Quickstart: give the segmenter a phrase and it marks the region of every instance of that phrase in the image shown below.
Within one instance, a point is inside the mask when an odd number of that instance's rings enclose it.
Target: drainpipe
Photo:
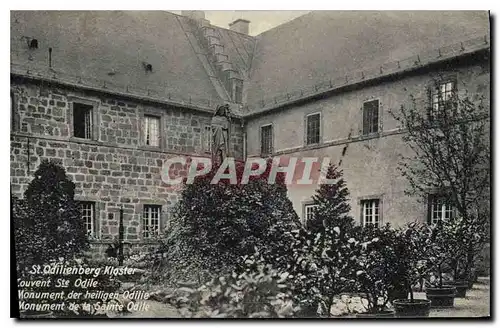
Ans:
[[[120,206],[119,219],[119,233],[118,240],[119,244],[118,249],[118,258],[119,266],[123,266],[124,257],[123,254],[123,243],[124,235],[123,216],[124,216],[123,205]]]
[[[30,173],[30,137],[27,137],[27,164],[26,162],[27,166],[27,174],[29,177]]]
[[[243,132],[243,161],[246,162],[247,156],[247,137],[245,123],[243,117],[241,120],[241,125]]]

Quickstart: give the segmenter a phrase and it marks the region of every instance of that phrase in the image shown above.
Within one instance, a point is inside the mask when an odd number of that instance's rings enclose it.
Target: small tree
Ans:
[[[61,258],[70,260],[77,254],[88,247],[87,237],[78,202],[74,200],[75,186],[67,177],[63,167],[55,163],[44,160],[36,171],[32,180],[24,194],[24,200],[15,202],[14,213],[15,245],[17,262],[21,273],[30,266],[35,264],[42,265]]]
[[[409,292],[411,302],[415,301],[412,286],[423,279],[433,267],[433,262],[431,259],[433,250],[435,246],[432,242],[432,230],[426,225],[412,222],[397,231],[396,238],[394,239],[393,248],[396,255],[397,261],[394,267],[396,273],[400,280],[404,281],[405,290]]]
[[[295,258],[291,272],[295,277],[295,292],[300,301],[301,307],[310,311],[304,315],[315,315],[319,305],[325,315],[330,316],[330,311],[335,299],[341,292],[352,291],[354,284],[354,277],[352,272],[360,252],[360,246],[356,239],[356,231],[353,219],[349,215],[350,206],[347,201],[348,191],[342,178],[342,172],[337,170],[334,166],[330,165],[325,178],[335,181],[334,183],[321,185],[313,198],[317,206],[314,210],[311,221],[306,223],[307,228],[295,232],[294,251]]]
[[[452,274],[454,280],[464,279],[466,268],[467,250],[462,245],[471,237],[467,235],[468,231],[467,227],[464,227],[464,221],[459,217],[452,220],[444,221],[440,221],[432,228],[432,240],[434,247],[431,251],[432,255],[431,259],[437,271],[438,278],[437,285],[441,287],[443,284],[443,273],[447,273],[442,269],[449,268],[447,272]]]
[[[387,304],[392,300],[391,296],[398,287],[399,273],[397,269],[398,258],[394,248],[394,244],[396,237],[396,231],[388,225],[381,227],[374,227],[370,225],[363,228],[359,242],[361,247],[361,253],[356,262],[356,285],[358,290],[363,293],[367,303],[365,307],[368,313],[378,313],[387,310]]]
[[[489,104],[484,96],[475,94],[471,95],[467,92],[461,95],[456,92],[447,93],[439,91],[433,98],[431,103],[424,103],[410,95],[410,106],[402,106],[399,113],[392,112],[394,118],[401,123],[406,132],[402,138],[413,151],[413,156],[406,157],[401,164],[402,173],[410,183],[409,193],[427,199],[429,191],[436,191],[443,194],[447,202],[451,204],[464,222],[462,248],[466,250],[466,266],[468,271],[474,263],[474,256],[483,246],[488,234],[489,218],[490,182],[489,113]],[[436,82],[436,91],[443,87]]]
[[[340,171],[333,165],[329,165],[326,175],[326,179],[335,180],[335,182],[330,184],[321,184],[316,193],[312,198],[316,206],[314,209],[312,218],[306,224],[308,230],[314,233],[323,231],[325,227],[339,227],[341,231],[346,232],[351,230],[355,224],[350,214],[351,207],[348,202],[349,193],[345,181],[342,177],[342,171]]]

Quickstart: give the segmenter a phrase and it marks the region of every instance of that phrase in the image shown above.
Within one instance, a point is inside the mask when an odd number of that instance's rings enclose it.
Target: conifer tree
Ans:
[[[75,184],[69,180],[63,167],[55,163],[44,160],[34,174],[34,178],[30,183],[24,194],[24,200],[16,202],[14,209],[15,247],[19,266],[37,264],[42,265],[59,258],[70,259],[88,246],[87,237],[78,202],[74,200]]]
[[[327,227],[331,228],[335,227],[339,227],[341,231],[345,231],[351,229],[355,223],[349,213],[351,208],[348,202],[349,191],[347,189],[345,181],[342,176],[342,171],[340,171],[331,163],[326,174],[326,178],[335,182],[327,184],[321,184],[312,198],[316,206],[311,220],[307,222],[308,229],[313,232],[318,232],[325,229]]]
[[[330,316],[330,311],[335,297],[342,292],[351,291],[355,282],[352,270],[355,266],[356,260],[361,253],[360,243],[356,240],[358,228],[354,226],[354,221],[349,214],[350,208],[348,201],[349,192],[342,177],[342,173],[335,166],[330,165],[325,177],[334,183],[321,184],[313,198],[316,205],[311,221],[306,222],[306,228],[297,232],[294,245],[294,251],[296,255],[292,272],[295,277],[295,293],[299,302],[309,312],[302,314],[306,316],[316,316],[319,308],[324,316]]]

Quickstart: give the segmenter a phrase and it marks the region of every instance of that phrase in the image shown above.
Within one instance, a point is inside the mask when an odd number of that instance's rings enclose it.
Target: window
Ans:
[[[308,204],[304,206],[304,219],[305,221],[309,221],[313,219],[314,211],[314,209],[318,206],[315,204]]]
[[[16,115],[15,110],[14,104],[15,104],[14,100],[14,96],[11,92],[10,99],[10,106],[11,122],[10,120],[11,127],[11,131],[15,131],[16,130],[15,128],[16,124],[15,115]]]
[[[211,152],[212,150],[213,130],[211,126],[210,125],[206,125],[204,126],[203,137],[203,150],[206,152]]]
[[[316,114],[311,114],[306,117],[306,130],[307,128],[306,137],[306,144],[309,145],[314,144],[318,144],[320,141],[320,117],[321,117],[320,113],[314,113]]]
[[[159,145],[159,131],[160,119],[157,117],[153,116],[145,115],[143,121],[144,140],[144,144],[148,146],[158,147]]]
[[[235,103],[241,104],[242,102],[243,83],[243,81],[241,80],[234,80],[235,84],[235,88],[234,90],[235,94],[234,95],[234,99]]]
[[[455,89],[455,83],[451,81],[447,81],[449,82],[444,82],[437,85],[434,89],[431,95],[431,112],[429,116],[431,120],[435,118],[441,111],[450,109],[453,103],[452,102],[453,96]]]
[[[361,209],[362,225],[364,226],[368,225],[372,225],[376,227],[379,227],[380,223],[380,219],[379,204],[380,203],[379,199],[369,199],[367,200],[362,200],[361,203]]]
[[[75,102],[73,105],[73,129],[74,137],[82,138],[87,139],[92,139],[93,135],[92,131],[93,129],[93,107],[94,106]]]
[[[273,126],[270,124],[261,127],[261,154],[264,155],[268,155],[272,154],[273,150]]]
[[[431,224],[435,224],[441,220],[446,221],[453,217],[453,208],[450,203],[445,196],[439,195],[429,195],[429,202],[428,207],[429,205],[428,214],[429,212],[428,223]]]
[[[143,234],[143,238],[150,238],[159,235],[160,229],[160,221],[161,205],[144,205],[143,212],[143,228],[142,230]]]
[[[379,100],[374,100],[363,103],[363,135],[365,135],[378,132],[379,118]]]
[[[85,229],[86,227],[87,235],[90,237],[97,237],[96,233],[97,229],[96,230],[95,209],[95,204],[94,202],[90,202],[82,201],[80,204],[82,217],[84,221]]]

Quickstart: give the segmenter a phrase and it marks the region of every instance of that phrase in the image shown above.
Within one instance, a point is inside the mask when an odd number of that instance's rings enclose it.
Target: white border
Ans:
[[[0,130],[3,135],[0,139],[0,145],[4,160],[1,163],[1,174],[2,196],[0,200],[1,208],[4,220],[9,217],[9,196],[7,188],[10,182],[9,129],[10,124],[7,96],[7,90],[10,90],[9,68],[10,48],[10,15],[9,10],[63,9],[96,10],[115,9],[134,10],[169,10],[173,11],[191,9],[214,10],[266,10],[363,10],[371,9],[376,10],[492,10],[493,16],[499,12],[498,7],[500,2],[494,1],[477,0],[464,2],[460,1],[432,1],[428,0],[410,1],[382,1],[356,0],[345,2],[312,0],[306,1],[267,1],[263,0],[243,1],[227,1],[209,2],[200,0],[187,2],[143,1],[138,2],[106,1],[89,0],[82,2],[24,0],[9,6],[7,1],[2,2],[2,6],[7,7],[1,13],[0,23],[3,25],[1,29],[2,51],[2,72],[1,77],[2,103],[5,107],[0,112]],[[173,322],[165,321],[161,322],[135,321],[127,324],[182,326],[197,324],[219,324],[222,322]],[[10,317],[9,291],[2,296],[2,321],[9,326],[16,324]],[[308,325],[308,322],[282,321],[278,322],[257,322],[249,324],[263,326],[289,325],[291,324]],[[10,244],[9,229],[2,229],[3,254],[9,254]],[[9,272],[6,268],[10,263],[7,255],[1,262],[5,264],[2,273],[2,281],[6,290],[8,290]],[[373,322],[351,322],[338,322],[352,326],[363,327],[367,325],[384,325],[388,322],[377,323]],[[411,324],[418,326],[455,324],[455,322],[439,321],[441,322],[420,322]],[[53,322],[38,323],[23,323],[24,327],[39,325],[51,326],[57,324]],[[103,327],[111,322],[99,322],[89,321],[95,327]],[[324,321],[314,323],[326,325],[338,324],[336,322]],[[495,152],[499,153],[499,141],[495,140],[496,147]],[[88,324],[89,320],[81,322],[71,322],[71,324]],[[498,193],[494,203],[500,204]],[[232,326],[241,322],[227,322]],[[495,252],[498,250],[499,241],[497,239]],[[498,315],[498,302],[496,302],[496,314]],[[119,321],[118,325],[123,325],[124,321]],[[495,120],[500,116],[494,114]],[[498,94],[494,88],[493,94]],[[492,30],[492,36],[496,35]],[[498,229],[497,223],[494,229]]]

